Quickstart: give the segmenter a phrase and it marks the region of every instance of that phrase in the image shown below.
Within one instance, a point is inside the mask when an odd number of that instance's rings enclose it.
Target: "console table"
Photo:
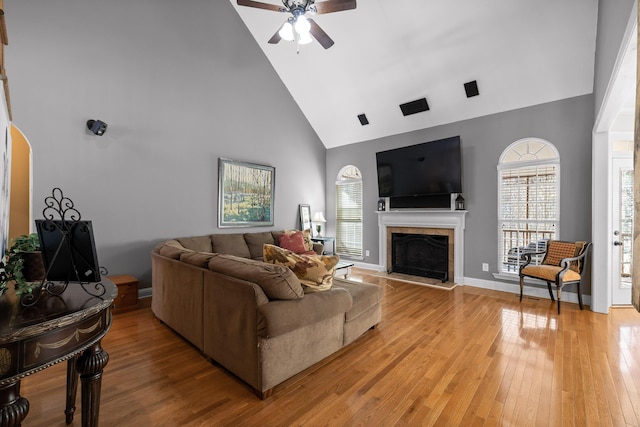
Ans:
[[[107,278],[100,282],[106,291],[100,298],[89,294],[77,283],[70,283],[61,295],[53,296],[43,292],[37,303],[31,307],[24,307],[13,291],[8,291],[0,297],[0,426],[18,426],[27,415],[30,403],[20,395],[20,382],[22,378],[58,363],[67,361],[67,398],[65,411],[67,424],[72,423],[75,408],[78,374],[81,381],[82,426],[98,426],[102,372],[108,361],[108,353],[101,348],[101,340],[110,329],[112,317],[111,306],[117,294],[117,287]],[[97,284],[91,283],[85,287],[93,291]]]
[[[312,237],[310,240],[314,242],[322,243],[324,246],[323,254],[327,255],[331,255],[335,254],[335,237],[323,237],[317,236],[319,237]],[[331,243],[332,248],[330,252],[327,248],[327,243]]]

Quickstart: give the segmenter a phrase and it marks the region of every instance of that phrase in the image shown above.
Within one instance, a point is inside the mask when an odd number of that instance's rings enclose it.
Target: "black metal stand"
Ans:
[[[71,280],[60,282],[55,282],[47,280],[51,268],[63,248],[65,248],[67,253],[82,257],[74,248],[71,241],[71,234],[81,219],[81,213],[75,208],[72,200],[64,196],[60,188],[54,188],[51,195],[45,198],[45,206],[43,213],[45,220],[43,228],[48,231],[58,230],[62,236],[61,240],[46,270],[45,277],[39,285],[29,294],[24,295],[21,301],[22,305],[27,307],[35,305],[40,299],[43,291],[52,296],[60,295],[66,290]],[[85,292],[94,297],[101,297],[105,294],[106,290],[103,284],[99,282],[83,282],[75,260],[75,256],[71,256],[70,260],[73,268],[73,275],[77,280],[72,282],[78,282]],[[100,272],[93,272],[93,276],[99,276],[99,273],[107,274],[106,269],[100,266]]]

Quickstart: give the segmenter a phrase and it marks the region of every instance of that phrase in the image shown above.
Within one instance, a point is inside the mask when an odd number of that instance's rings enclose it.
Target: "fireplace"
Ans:
[[[448,252],[449,250],[449,237],[445,235],[404,233],[392,233],[391,238],[391,266],[388,272],[395,272],[431,278],[440,279],[443,283],[449,280],[448,266],[449,258]]]
[[[448,280],[460,284],[464,284],[464,235],[466,211],[444,210],[399,210],[395,211],[378,211],[379,239],[379,266],[384,271],[388,271],[392,265],[392,234],[397,233],[448,236],[448,265],[447,272]]]

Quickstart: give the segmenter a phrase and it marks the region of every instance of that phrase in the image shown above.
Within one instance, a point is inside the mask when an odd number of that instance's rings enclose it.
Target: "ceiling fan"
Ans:
[[[288,12],[292,15],[271,38],[267,43],[276,44],[281,40],[293,41],[297,40],[298,44],[306,44],[312,42],[311,35],[326,49],[332,47],[334,42],[324,30],[312,19],[305,16],[308,11],[311,14],[323,14],[354,9],[356,8],[356,0],[329,0],[320,2],[316,4],[314,0],[281,0],[284,7],[267,3],[250,0],[237,0],[238,5],[280,12]]]

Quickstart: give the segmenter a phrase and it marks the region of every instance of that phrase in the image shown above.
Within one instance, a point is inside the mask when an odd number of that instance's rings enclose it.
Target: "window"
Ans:
[[[362,177],[359,169],[351,164],[342,168],[338,175],[336,183],[336,252],[341,255],[356,257],[362,257]]]
[[[498,265],[501,272],[517,273],[521,254],[527,252],[540,252],[546,250],[546,240],[557,238],[559,218],[559,188],[560,168],[558,151],[550,142],[539,139],[529,138],[513,142],[501,155],[498,168]],[[542,256],[534,256],[533,263],[541,263]]]

